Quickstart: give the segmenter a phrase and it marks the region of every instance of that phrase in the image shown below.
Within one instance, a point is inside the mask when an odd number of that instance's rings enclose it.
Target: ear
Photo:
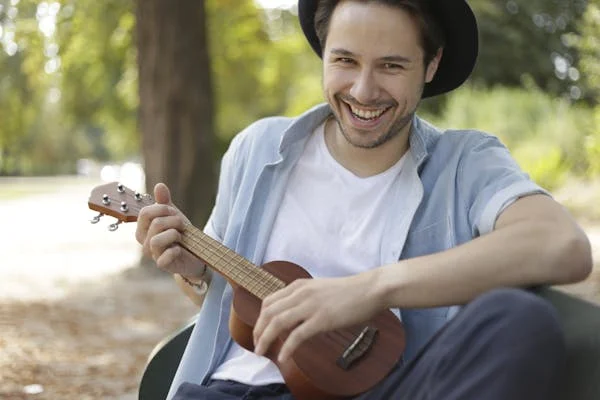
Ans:
[[[436,73],[439,66],[439,64],[443,55],[443,48],[439,48],[436,54],[432,60],[429,63],[426,70],[425,80],[427,84],[428,83],[431,82],[435,76]]]

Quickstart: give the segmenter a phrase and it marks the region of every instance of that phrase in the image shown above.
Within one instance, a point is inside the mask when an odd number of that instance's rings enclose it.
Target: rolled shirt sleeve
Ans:
[[[472,236],[475,237],[487,234],[493,230],[497,219],[504,210],[519,198],[535,194],[551,195],[530,179],[528,175],[519,166],[513,158],[508,150],[496,137],[480,133],[472,136],[465,148],[459,171],[459,190],[468,194],[464,199],[464,205],[468,215]]]

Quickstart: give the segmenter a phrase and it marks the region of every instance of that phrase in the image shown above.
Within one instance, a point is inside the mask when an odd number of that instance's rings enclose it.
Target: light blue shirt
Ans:
[[[393,195],[396,201],[390,204],[388,222],[383,236],[390,239],[381,246],[381,265],[423,255],[444,251],[492,231],[497,218],[506,207],[520,197],[537,193],[547,193],[528,178],[497,138],[477,131],[451,130],[443,132],[415,116],[410,137],[410,149],[399,184]],[[273,223],[291,171],[301,154],[310,135],[331,113],[329,106],[324,103],[295,118],[274,117],[257,121],[235,137],[223,158],[216,204],[204,231],[255,264],[261,265]],[[214,275],[173,382],[168,398],[172,398],[181,382],[204,383],[225,355],[231,341],[228,329],[232,292],[231,288],[221,276]],[[422,309],[401,309],[400,313],[406,332],[407,341],[404,359],[409,360],[458,310],[457,306]]]

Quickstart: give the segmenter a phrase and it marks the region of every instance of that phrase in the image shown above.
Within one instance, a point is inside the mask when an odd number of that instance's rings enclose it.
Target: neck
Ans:
[[[359,177],[367,177],[379,174],[390,168],[399,161],[409,148],[409,135],[412,125],[412,121],[407,124],[400,133],[390,140],[379,146],[372,148],[363,148],[355,146],[348,142],[344,135],[340,132],[340,128],[334,118],[330,118],[326,121],[325,130],[325,142],[329,151],[332,156],[339,164]]]
[[[257,267],[249,261],[210,237],[190,223],[187,223],[180,244],[214,270],[222,275],[233,285],[242,287],[260,299],[264,298],[285,286],[281,280],[263,269]]]

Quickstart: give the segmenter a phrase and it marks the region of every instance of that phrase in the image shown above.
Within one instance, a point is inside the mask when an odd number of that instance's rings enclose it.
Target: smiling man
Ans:
[[[532,286],[575,282],[585,278],[591,270],[591,252],[587,238],[568,213],[520,170],[505,147],[494,137],[477,131],[439,130],[415,115],[421,99],[454,90],[470,76],[478,53],[477,28],[474,15],[465,0],[299,0],[299,18],[308,42],[323,61],[323,89],[326,102],[295,118],[272,117],[254,123],[235,138],[224,157],[217,200],[204,232],[258,265],[275,260],[287,260],[305,267],[315,279],[300,279],[264,299],[253,334],[254,353],[233,342],[227,329],[233,291],[223,278],[212,272],[179,245],[187,220],[171,202],[168,188],[160,183],[155,189],[156,204],[141,210],[136,237],[158,266],[206,289],[206,297],[169,394],[171,399],[293,399],[276,364],[264,356],[279,337],[284,339],[277,360],[287,361],[301,345],[316,334],[363,323],[389,308],[403,324],[406,332],[406,350],[392,373],[357,399],[513,399],[551,399],[565,358],[563,336],[553,308],[524,289]]]

